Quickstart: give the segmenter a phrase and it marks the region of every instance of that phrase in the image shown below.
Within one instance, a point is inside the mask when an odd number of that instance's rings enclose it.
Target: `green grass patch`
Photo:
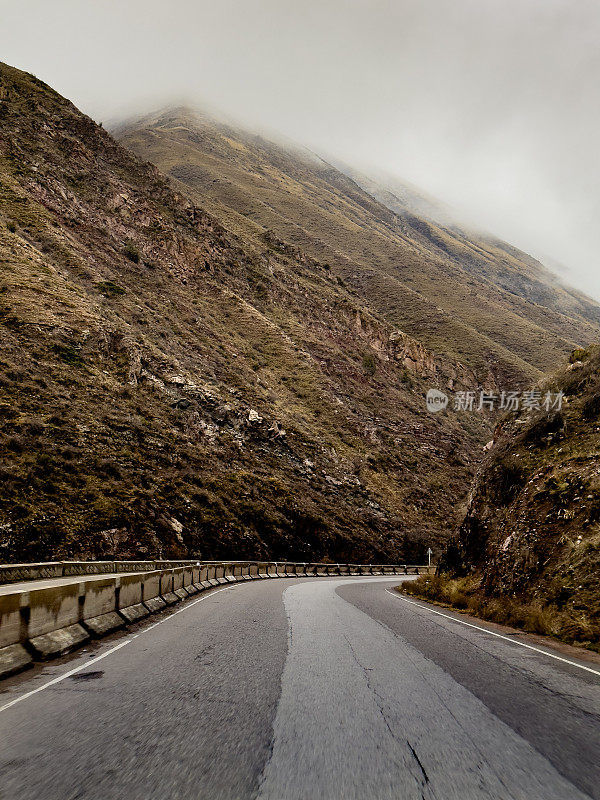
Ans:
[[[127,242],[123,249],[123,253],[126,258],[134,263],[139,263],[140,259],[140,252],[136,245],[131,242]]]
[[[59,344],[54,344],[52,347],[53,352],[58,356],[60,360],[72,367],[81,367],[85,366],[85,362],[78,350],[71,346]]]
[[[126,290],[119,285],[111,281],[104,281],[96,284],[96,287],[105,297],[110,298],[121,296],[126,294]]]

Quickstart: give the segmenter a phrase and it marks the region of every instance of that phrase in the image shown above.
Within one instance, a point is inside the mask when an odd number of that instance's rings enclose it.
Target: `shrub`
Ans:
[[[22,437],[16,436],[12,436],[5,440],[4,445],[5,449],[12,452],[17,453],[23,452],[25,445],[24,441]]]
[[[140,260],[140,252],[133,242],[127,242],[123,249],[123,253],[127,259],[137,264]]]
[[[572,351],[569,359],[571,364],[588,359],[590,355],[589,351],[583,348],[577,348]]]
[[[84,360],[78,351],[74,347],[60,344],[54,344],[52,348],[54,352],[62,361],[70,366],[77,367],[81,367],[85,364]]]
[[[111,281],[106,281],[95,284],[99,291],[106,297],[115,297],[124,295],[127,292],[122,287],[115,283]]]
[[[577,643],[598,651],[600,644],[600,636],[599,631],[585,614],[575,614],[572,609],[562,609],[554,602],[543,602],[536,599],[532,600],[504,597],[489,597],[484,594],[477,579],[472,576],[461,578],[454,578],[448,574],[432,576],[422,576],[413,581],[403,583],[398,589],[403,592],[422,599],[462,610],[499,624],[519,628],[528,632],[551,636],[570,643]]]
[[[518,459],[510,456],[505,456],[497,461],[490,476],[489,483],[489,489],[494,500],[501,506],[505,506],[509,504],[520,490],[526,484],[527,472],[525,467],[520,463]]]
[[[546,481],[545,490],[547,496],[554,504],[563,507],[568,506],[574,502],[575,497],[584,493],[588,487],[588,483],[581,480],[579,476],[575,475],[566,475],[561,478],[553,475]]]
[[[586,400],[582,409],[582,414],[585,420],[590,421],[597,419],[600,414],[600,394],[596,394]]]
[[[563,416],[559,411],[549,415],[544,415],[534,422],[527,431],[524,438],[526,442],[534,443],[537,446],[542,446],[551,437],[564,429],[565,423]]]
[[[372,354],[364,354],[362,361],[363,368],[366,374],[370,376],[374,375],[376,371],[376,360]]]

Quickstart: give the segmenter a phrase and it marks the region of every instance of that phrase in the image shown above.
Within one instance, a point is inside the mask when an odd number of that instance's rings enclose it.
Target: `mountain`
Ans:
[[[399,217],[404,231],[422,250],[438,258],[450,259],[472,275],[485,278],[501,289],[556,312],[598,324],[598,304],[580,292],[564,284],[557,275],[566,269],[556,262],[549,262],[552,272],[534,258],[515,247],[491,235],[457,222],[450,208],[412,187],[388,176],[374,179],[342,164],[340,169],[371,195]]]
[[[540,385],[538,391],[542,399],[549,390],[555,397],[549,412],[545,407],[516,410],[504,418],[495,433],[493,446],[477,477],[457,544],[448,554],[448,566],[459,575],[474,571],[489,605],[490,600],[535,604],[541,609],[540,632],[550,633],[571,641],[600,643],[600,598],[597,590],[600,566],[600,346],[575,351],[567,367]],[[564,392],[563,408],[557,408],[556,395]]]
[[[206,194],[206,211],[185,198],[155,167],[141,160],[38,78],[5,65],[0,68],[0,561],[152,556],[263,557],[373,561],[422,558],[427,544],[441,546],[456,523],[491,423],[484,415],[427,414],[423,397],[429,386],[471,387],[479,379],[468,366],[434,351],[396,326],[358,291],[361,279],[348,280],[312,247],[307,250]],[[267,181],[267,164],[258,160],[248,181]],[[332,189],[330,216],[334,221],[343,198]],[[323,243],[322,252],[348,267],[350,262]],[[324,234],[320,217],[315,217],[315,237]],[[290,203],[300,184],[289,181]],[[514,362],[526,372],[531,368],[515,355]],[[360,267],[355,264],[345,272],[351,278]],[[347,201],[348,209],[361,207],[358,200]],[[291,203],[288,233],[294,231]]]
[[[478,381],[504,386],[527,386],[577,346],[598,340],[600,320],[599,305],[578,292],[562,286],[553,275],[531,257],[494,238],[467,231],[451,223],[447,211],[408,187],[381,184],[347,168],[347,174],[309,151],[272,141],[190,109],[174,108],[123,124],[114,131],[117,137],[138,155],[153,162],[176,182],[179,189],[208,210],[242,238],[258,241],[269,232],[328,265],[375,313],[441,357],[464,365],[475,373]]]
[[[0,534],[0,561],[150,556],[257,557],[370,561],[422,559],[427,545],[441,548],[464,514],[467,492],[494,421],[487,413],[426,412],[424,397],[430,387],[454,391],[529,381],[575,342],[586,342],[597,335],[594,305],[572,293],[577,310],[564,314],[506,290],[402,232],[400,218],[338,170],[305,151],[286,148],[195,116],[183,123],[180,110],[120,131],[123,141],[152,158],[169,177],[125,147],[36,77],[0,64]],[[500,265],[491,259],[490,274],[499,274]]]

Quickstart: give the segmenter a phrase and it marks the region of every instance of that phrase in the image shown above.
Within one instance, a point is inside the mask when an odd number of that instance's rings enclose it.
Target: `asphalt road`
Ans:
[[[116,637],[0,686],[0,799],[5,800],[303,800],[476,800],[575,800],[600,797],[600,666],[542,646],[524,647],[525,637],[498,636],[445,612],[401,599],[392,589],[399,578],[358,578],[350,579],[282,579],[227,586],[190,601],[123,636]]]

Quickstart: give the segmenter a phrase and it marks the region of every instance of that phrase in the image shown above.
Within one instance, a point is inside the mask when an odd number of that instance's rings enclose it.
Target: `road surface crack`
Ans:
[[[347,644],[354,661],[361,670],[363,674],[367,688],[372,695],[376,706],[387,729],[394,741],[404,750],[407,744],[413,758],[416,762],[423,777],[420,781],[418,776],[411,772],[416,781],[421,784],[422,789],[421,794],[422,800],[436,800],[436,796],[430,783],[429,777],[415,750],[407,739],[401,739],[392,728],[384,710],[385,700],[371,684],[369,673],[373,670],[364,666],[359,659],[348,637],[344,635]],[[427,799],[423,792],[427,791]]]
[[[479,754],[481,764],[486,763],[487,760],[483,752],[464,725],[453,712],[449,705],[441,695],[437,688],[434,684],[425,674],[409,651],[404,647],[405,655],[412,663],[416,671],[420,674],[421,678],[430,688],[431,693],[436,696],[438,700],[455,723],[468,739],[474,752]],[[506,796],[507,800],[514,800],[514,796],[508,787],[502,776],[496,768],[489,764],[493,773],[499,782],[506,790]],[[383,623],[381,623],[384,628],[391,633],[394,638],[405,644],[400,636]]]
[[[424,780],[427,785],[429,782],[429,778],[425,769],[415,750],[408,739],[406,741],[410,750],[420,769],[423,775]]]

